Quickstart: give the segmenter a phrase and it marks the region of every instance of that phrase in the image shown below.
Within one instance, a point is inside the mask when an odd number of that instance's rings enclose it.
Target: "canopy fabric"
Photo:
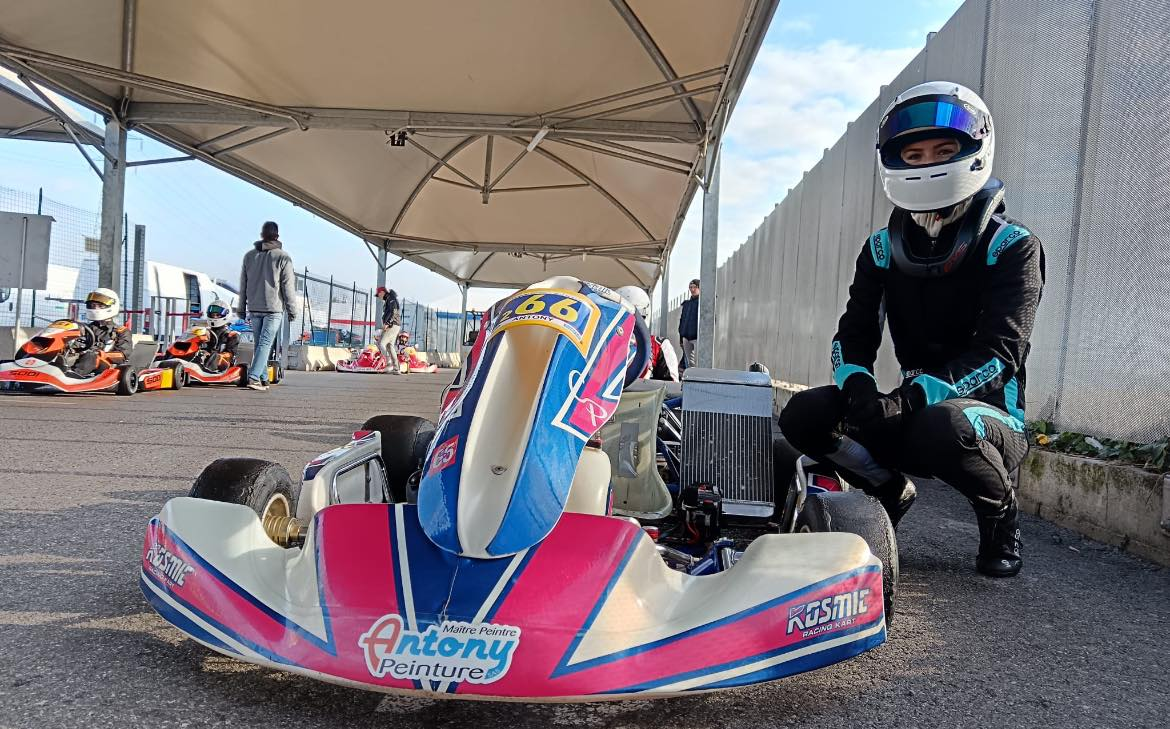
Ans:
[[[324,4],[313,0],[204,0],[196,3],[161,0],[38,0],[0,0],[0,63],[198,158],[293,201],[368,241],[459,282],[479,286],[518,286],[553,275],[572,275],[611,285],[654,285],[750,66],[779,0],[496,0],[492,2],[351,0]]]
[[[85,122],[77,114],[71,114],[71,108],[59,95],[39,88],[35,91],[21,82],[16,74],[0,67],[0,139],[11,139],[41,141],[74,142],[66,128],[68,124],[81,144],[102,144],[102,136],[100,130]],[[47,97],[48,101],[41,98],[38,91]]]

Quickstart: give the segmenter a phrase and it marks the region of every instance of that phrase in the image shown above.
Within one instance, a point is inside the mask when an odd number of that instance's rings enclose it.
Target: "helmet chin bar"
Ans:
[[[893,264],[900,272],[917,277],[934,277],[946,275],[958,269],[976,245],[990,221],[991,217],[1002,202],[1004,191],[1002,182],[992,177],[985,186],[970,199],[970,206],[961,217],[961,223],[949,245],[935,256],[923,257],[914,255],[908,246],[906,225],[917,224],[912,217],[915,213],[896,207],[891,215],[888,229],[891,255]]]

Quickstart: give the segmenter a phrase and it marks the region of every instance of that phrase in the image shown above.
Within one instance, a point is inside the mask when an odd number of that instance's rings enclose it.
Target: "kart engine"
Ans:
[[[688,368],[683,379],[682,445],[681,452],[681,483],[685,486],[705,484],[715,488],[721,496],[723,515],[753,519],[771,518],[775,510],[773,447],[773,395],[771,377],[765,372]]]

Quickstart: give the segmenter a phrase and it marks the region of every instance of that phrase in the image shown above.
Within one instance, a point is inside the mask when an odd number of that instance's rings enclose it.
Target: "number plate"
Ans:
[[[583,353],[588,351],[600,317],[600,311],[597,305],[584,294],[559,289],[538,290],[528,290],[517,293],[500,304],[492,323],[493,337],[512,327],[527,325],[536,325],[552,328],[570,339]]]

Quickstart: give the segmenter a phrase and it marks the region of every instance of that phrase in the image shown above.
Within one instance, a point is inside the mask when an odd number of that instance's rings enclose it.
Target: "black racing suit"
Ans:
[[[225,370],[235,363],[239,340],[239,334],[226,325],[219,327],[209,327],[210,337],[205,347],[207,351],[206,364],[208,371],[217,373]]]
[[[963,493],[979,513],[994,514],[1002,510],[1013,496],[1010,476],[1029,449],[1024,428],[1026,357],[1044,278],[1044,260],[1040,239],[1004,215],[1002,204],[957,270],[938,277],[914,277],[902,272],[892,260],[888,229],[882,229],[868,239],[858,257],[849,299],[832,344],[832,362],[835,385],[812,389],[795,395],[780,416],[781,431],[796,448],[814,457],[825,457],[837,447],[837,432],[847,411],[851,378],[871,378],[882,335],[883,310],[903,375],[901,415],[884,428],[851,433],[883,466],[913,475],[942,479]],[[934,243],[917,224],[905,225],[909,249],[926,256]],[[958,222],[944,227],[938,240],[944,242],[960,228]]]
[[[111,320],[87,323],[88,328],[95,340],[93,346],[79,356],[73,367],[75,373],[82,376],[94,375],[114,366],[122,364],[128,360],[132,349],[130,329]]]

